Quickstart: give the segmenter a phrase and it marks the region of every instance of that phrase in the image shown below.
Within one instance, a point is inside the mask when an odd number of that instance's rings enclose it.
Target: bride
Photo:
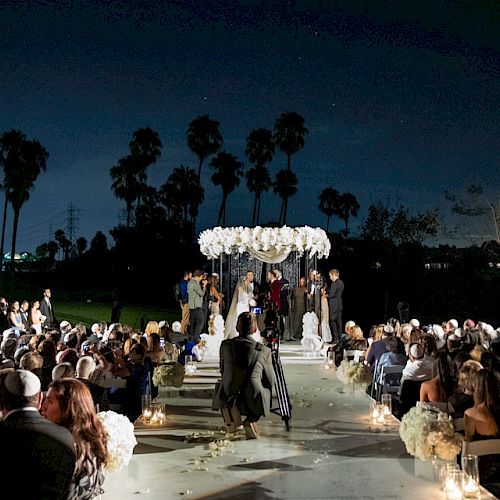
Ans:
[[[248,272],[244,277],[240,277],[237,283],[233,296],[229,312],[226,319],[225,330],[225,339],[229,339],[238,336],[236,329],[237,317],[243,312],[249,312],[251,306],[255,306],[256,302],[253,293],[253,272]]]

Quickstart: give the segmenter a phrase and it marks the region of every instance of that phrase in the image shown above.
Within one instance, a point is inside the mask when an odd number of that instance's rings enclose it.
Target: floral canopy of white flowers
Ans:
[[[284,226],[280,228],[262,227],[258,226],[254,228],[242,227],[217,227],[202,232],[199,237],[200,251],[211,260],[217,258],[222,254],[243,253],[247,252],[253,257],[266,263],[279,263],[286,259],[291,252],[297,252],[301,255],[308,251],[310,257],[315,255],[319,258],[328,258],[330,251],[331,245],[327,235],[324,230],[307,226],[295,228]]]

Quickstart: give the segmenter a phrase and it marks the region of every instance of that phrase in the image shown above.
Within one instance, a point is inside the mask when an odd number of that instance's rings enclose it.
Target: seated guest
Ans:
[[[433,375],[433,363],[432,359],[424,355],[424,349],[422,345],[418,343],[410,344],[409,353],[409,358],[403,372],[401,383],[405,380],[419,381],[423,381],[431,379]]]
[[[10,337],[4,338],[0,348],[3,361],[8,359],[14,361],[15,353],[17,349],[17,342],[16,338]]]
[[[159,333],[151,332],[147,338],[147,346],[148,344],[147,353],[147,357],[149,357],[154,366],[156,366],[166,361],[167,357],[165,350],[161,346],[160,338]]]
[[[376,380],[380,380],[380,376],[383,367],[388,367],[402,365],[402,366],[406,365],[407,359],[404,349],[403,345],[399,342],[398,342],[396,337],[389,337],[386,342],[386,346],[387,352],[381,355],[378,362],[377,367]]]
[[[20,369],[29,371],[35,374],[39,378],[41,379],[42,373],[43,359],[40,354],[36,351],[28,351],[21,357],[19,365]]]
[[[441,352],[435,361],[435,370],[436,376],[422,383],[420,390],[420,401],[425,402],[447,402],[448,400],[455,391],[455,382],[453,378],[447,353]]]
[[[70,363],[60,363],[53,368],[51,376],[53,381],[55,381],[64,378],[71,378],[75,376],[75,371],[73,367]]]
[[[76,446],[76,465],[71,482],[68,500],[89,500],[99,497],[103,492],[102,485],[104,481],[103,468],[106,464],[107,450],[107,437],[102,424],[98,418],[95,410],[90,392],[81,381],[74,379],[62,379],[51,383],[45,400],[42,406],[42,414],[48,420],[69,430],[73,436]]]
[[[89,381],[89,376],[96,370],[96,364],[94,360],[91,356],[83,356],[78,361],[76,368],[76,378],[85,384],[91,393],[94,403],[98,411],[104,411],[108,409],[106,394],[106,390],[104,388]]]
[[[371,349],[371,346],[373,343],[382,339],[383,330],[385,325],[381,324],[379,325],[372,325],[372,326],[368,335],[368,346],[369,344],[368,350],[366,354],[368,356]]]
[[[370,366],[374,366],[379,359],[381,355],[387,352],[386,344],[387,339],[394,336],[394,328],[389,325],[385,325],[383,329],[381,341],[374,341],[367,353],[367,361]],[[398,338],[397,342],[401,342]]]
[[[368,348],[367,342],[360,327],[356,325],[354,325],[349,329],[349,333],[343,336],[339,342],[335,347],[335,360],[336,366],[339,366],[343,358],[344,350],[364,350]]]
[[[475,375],[474,382],[474,395],[473,393],[474,406],[466,410],[464,414],[465,438],[468,441],[487,436],[498,437],[499,433],[500,415],[500,387],[498,381],[492,372],[483,368]]]
[[[427,356],[434,358],[437,356],[438,351],[436,341],[434,335],[426,333],[422,338],[420,343],[421,343],[424,348],[424,354]]]
[[[54,342],[50,340],[44,340],[39,344],[38,351],[43,358],[42,373],[41,381],[42,383],[42,390],[46,390],[51,380],[51,375],[53,369],[56,364],[56,347]]]
[[[221,384],[222,390],[221,399],[229,406],[235,403],[241,414],[246,415],[246,419],[243,423],[245,428],[247,439],[253,439],[258,438],[257,422],[262,416],[266,416],[270,413],[271,405],[271,392],[274,381],[273,369],[270,349],[256,342],[252,336],[257,330],[255,316],[247,312],[243,312],[238,317],[236,329],[240,333],[237,337],[223,341],[220,350],[220,368],[222,380]]]
[[[449,398],[448,403],[451,415],[455,418],[463,418],[465,410],[474,406],[473,396],[475,375],[483,368],[481,364],[472,360],[466,360],[459,369],[458,382],[459,390]]]
[[[0,468],[3,477],[12,487],[20,488],[20,493],[11,496],[18,498],[29,498],[45,500],[67,500],[71,479],[75,466],[75,442],[70,432],[65,428],[43,419],[39,412],[42,401],[41,384],[37,376],[30,372],[22,370],[9,372],[4,378],[0,390],[0,408],[4,417],[0,425],[0,439],[3,451],[0,455]]]

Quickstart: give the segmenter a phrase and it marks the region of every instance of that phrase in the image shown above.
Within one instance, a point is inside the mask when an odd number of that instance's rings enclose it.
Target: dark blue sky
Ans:
[[[288,223],[324,225],[324,217],[317,209],[317,196],[324,186],[354,192],[363,207],[356,223],[361,223],[369,204],[379,199],[400,202],[416,210],[438,207],[447,212],[442,190],[460,192],[469,182],[483,182],[493,197],[499,195],[499,78],[498,24],[494,16],[495,2],[477,0],[466,5],[444,0],[414,2],[254,1],[100,1],[58,2],[0,1],[0,132],[16,127],[42,143],[51,153],[46,173],[41,174],[31,198],[22,210],[18,250],[32,250],[49,237],[50,229],[65,228],[65,212],[70,202],[80,209],[80,234],[89,238],[98,230],[106,231],[119,222],[123,203],[115,198],[110,188],[109,168],[126,152],[133,130],[148,125],[159,132],[164,147],[160,161],[149,170],[149,183],[160,186],[175,166],[198,164],[185,142],[186,125],[195,117],[207,113],[221,122],[225,149],[244,160],[244,140],[253,128],[272,127],[280,113],[293,110],[303,115],[310,131],[304,149],[292,159],[299,181],[299,192],[290,202]],[[250,225],[252,200],[244,183],[229,199],[228,225]],[[215,225],[220,193],[210,182],[207,165],[203,177],[207,195],[199,220],[200,229]],[[262,221],[278,218],[279,199],[268,193],[262,203]],[[279,152],[270,167],[273,173],[284,167],[287,159]]]

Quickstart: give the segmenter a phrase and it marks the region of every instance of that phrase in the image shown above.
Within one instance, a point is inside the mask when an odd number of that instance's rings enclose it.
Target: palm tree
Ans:
[[[280,170],[277,174],[273,189],[274,193],[278,195],[282,198],[282,204],[280,212],[279,223],[283,225],[286,225],[288,202],[289,197],[295,195],[297,191],[297,176],[290,170]]]
[[[272,183],[269,171],[265,165],[271,162],[274,154],[275,148],[271,131],[267,129],[262,128],[253,130],[247,138],[245,154],[254,165],[246,174],[247,184],[249,191],[255,193],[252,222],[253,227],[258,224],[260,213],[260,201],[262,192],[267,192]]]
[[[64,230],[60,229],[59,229],[55,231],[54,236],[55,239],[58,244],[59,248],[63,253],[64,257],[64,260],[68,260],[70,255],[71,247],[72,246],[71,242],[66,236]]]
[[[15,130],[11,130],[2,134],[0,138],[0,165],[4,172],[4,181],[1,188],[5,192],[3,216],[1,240],[0,245],[0,269],[2,269],[2,265],[4,253],[5,232],[9,197],[9,181],[6,177],[8,173],[22,168],[23,161],[22,154],[23,146],[26,141],[26,136],[22,132]]]
[[[189,216],[191,216],[191,221],[194,226],[198,213],[198,209],[204,198],[204,190],[200,183],[199,179],[195,170],[186,166],[182,165],[174,169],[168,178],[166,183],[160,188],[161,199],[167,208],[174,211],[178,208],[182,211],[183,219],[185,225],[189,220]]]
[[[217,153],[220,149],[223,143],[223,138],[219,129],[220,123],[209,118],[209,115],[203,115],[193,120],[189,123],[186,135],[189,149],[199,158],[198,177],[200,180],[202,165],[206,158]]]
[[[130,154],[120,159],[117,164],[110,169],[110,174],[113,181],[112,188],[117,198],[124,200],[126,204],[127,220],[127,231],[130,227],[131,219],[134,202],[137,202],[136,209],[139,208],[142,197],[145,191],[145,185],[147,178],[147,169],[151,164],[155,163],[161,154],[162,145],[158,133],[149,128],[135,130],[132,140],[129,144]]]
[[[78,256],[81,257],[87,248],[88,244],[87,240],[83,237],[79,237],[76,241],[76,248]]]
[[[18,165],[13,165],[8,162],[4,165],[5,177],[4,185],[8,188],[8,198],[14,211],[14,215],[12,235],[11,261],[12,271],[14,270],[14,262],[20,211],[25,202],[29,199],[29,195],[41,171],[46,169],[46,164],[49,154],[45,148],[37,141],[27,141],[25,140],[22,145],[21,154],[22,161]]]
[[[358,213],[360,206],[355,196],[352,193],[346,192],[340,195],[338,202],[338,210],[337,214],[339,218],[345,222],[345,229],[344,233],[347,238],[349,233],[348,226],[348,221],[350,216],[356,217]]]
[[[226,221],[226,207],[227,199],[230,193],[235,190],[240,183],[240,179],[243,175],[243,164],[232,154],[223,151],[218,153],[218,155],[211,160],[210,167],[215,170],[211,178],[214,185],[220,185],[222,189],[222,198],[218,218],[218,225],[222,223],[225,227]]]
[[[329,227],[330,219],[332,215],[336,215],[339,211],[339,201],[340,193],[336,190],[332,188],[324,188],[318,197],[319,203],[318,207],[321,212],[327,216],[327,221],[326,232],[329,233]]]
[[[289,112],[287,113],[283,113],[276,121],[274,127],[274,142],[279,149],[287,155],[287,168],[289,172],[291,169],[291,156],[301,150],[304,146],[304,136],[308,133],[308,129],[304,125],[304,118],[296,112]]]

